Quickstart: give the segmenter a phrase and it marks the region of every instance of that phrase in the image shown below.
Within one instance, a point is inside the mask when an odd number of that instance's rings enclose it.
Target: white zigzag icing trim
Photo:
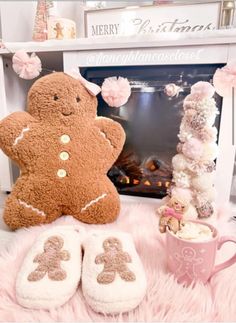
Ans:
[[[100,130],[100,134],[107,140],[112,147],[113,147],[112,143],[111,142],[103,131]]]
[[[28,127],[25,128],[24,127],[20,134],[15,140],[13,144],[13,146],[17,145],[19,141],[23,139],[24,135],[24,133],[29,131],[31,129]]]
[[[18,200],[19,204],[20,204],[25,207],[32,210],[33,211],[37,213],[42,216],[46,216],[46,214],[42,211],[38,210],[40,209],[35,208],[31,205],[30,205],[23,201],[19,199]]]
[[[99,201],[100,200],[106,197],[108,195],[105,193],[101,195],[95,199],[91,201],[87,204],[86,205],[86,206],[81,209],[81,212],[83,212],[88,208]]]

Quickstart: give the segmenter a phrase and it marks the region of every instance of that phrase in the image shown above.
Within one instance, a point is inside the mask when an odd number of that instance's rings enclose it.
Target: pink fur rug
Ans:
[[[139,254],[143,262],[148,279],[148,290],[145,298],[139,307],[133,311],[122,315],[105,317],[94,312],[85,303],[80,287],[68,303],[57,309],[49,311],[25,309],[17,304],[15,297],[15,278],[24,257],[27,252],[40,232],[53,226],[63,224],[79,224],[71,217],[62,217],[52,224],[28,229],[22,229],[17,232],[10,245],[0,248],[0,322],[102,322],[106,321],[113,322],[151,322],[155,321],[170,322],[207,322],[211,321],[232,322],[236,320],[236,282],[235,275],[236,269],[235,265],[219,273],[206,285],[198,284],[194,287],[185,288],[177,284],[172,275],[167,272],[165,262],[165,236],[158,233],[158,222],[155,216],[153,205],[135,205],[123,206],[121,214],[117,221],[112,224],[100,226],[81,224],[88,229],[117,229],[126,231],[132,234]]]

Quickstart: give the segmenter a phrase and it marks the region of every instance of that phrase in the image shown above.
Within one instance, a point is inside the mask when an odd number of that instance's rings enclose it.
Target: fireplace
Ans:
[[[81,68],[81,72],[87,79],[101,85],[105,77],[118,76],[128,77],[132,90],[131,96],[127,104],[119,108],[109,108],[100,95],[98,98],[98,115],[108,117],[120,123],[123,127],[126,133],[126,141],[122,152],[120,156],[108,173],[108,175],[117,188],[120,194],[136,195],[137,196],[161,198],[166,195],[167,191],[170,186],[172,178],[172,171],[171,162],[172,158],[176,153],[176,146],[178,142],[178,135],[182,114],[183,101],[185,97],[189,93],[191,85],[199,81],[211,81],[216,68],[223,66],[219,64],[205,65],[132,66],[124,67],[97,67]],[[166,95],[164,91],[165,85],[169,83],[174,83],[184,88],[177,97],[171,98]],[[221,111],[222,101],[220,97],[216,95],[215,96],[219,110]],[[219,130],[220,120],[220,114],[216,120],[216,126]]]

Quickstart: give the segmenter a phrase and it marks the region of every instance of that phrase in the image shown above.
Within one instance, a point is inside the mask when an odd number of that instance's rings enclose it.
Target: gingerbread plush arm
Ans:
[[[95,120],[95,124],[100,130],[104,137],[105,138],[103,139],[108,141],[112,148],[112,154],[115,161],[118,157],[123,147],[125,140],[125,133],[123,129],[120,124],[110,119],[102,117],[97,117]]]
[[[26,132],[30,131],[30,125],[35,119],[26,112],[15,112],[3,119],[0,123],[0,148],[13,160],[17,162],[19,160],[18,153],[18,145],[23,138]]]

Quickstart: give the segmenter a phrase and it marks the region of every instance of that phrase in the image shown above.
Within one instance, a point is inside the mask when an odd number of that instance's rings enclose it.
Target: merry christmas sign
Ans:
[[[218,29],[219,25],[221,10],[221,1],[214,1],[216,2],[202,3],[178,4],[154,6],[134,7],[130,7],[118,9],[112,9],[94,10],[86,11],[85,18],[85,29],[87,37],[132,35],[155,34],[168,32],[185,33]]]

